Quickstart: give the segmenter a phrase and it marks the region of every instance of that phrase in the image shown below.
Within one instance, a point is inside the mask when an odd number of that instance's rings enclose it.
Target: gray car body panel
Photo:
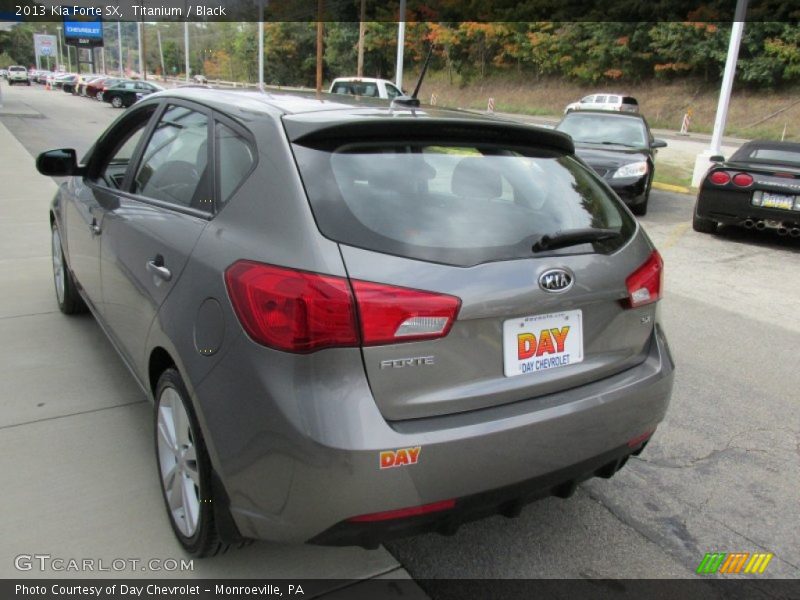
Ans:
[[[137,108],[175,96],[221,111],[247,128],[257,142],[258,164],[222,210],[208,221],[182,214],[164,222],[165,227],[189,228],[180,235],[139,224],[138,234],[116,235],[115,228],[132,227],[123,213],[107,231],[116,240],[103,240],[96,268],[110,288],[100,297],[141,311],[136,323],[141,346],[124,357],[144,389],[153,394],[153,358],[167,353],[183,377],[201,425],[214,469],[225,487],[236,526],[245,536],[293,542],[305,541],[349,517],[477,493],[547,473],[616,448],[658,425],[669,403],[674,366],[658,322],[656,305],[624,311],[618,302],[626,296],[625,277],[644,262],[653,246],[640,227],[624,247],[611,256],[573,255],[491,263],[467,269],[408,260],[337,244],[319,233],[281,119],[297,107],[352,111],[354,105],[374,110],[369,103],[320,100],[291,96],[275,102],[272,96],[183,89],[150,95]],[[456,325],[446,339],[369,348],[332,348],[303,356],[260,346],[247,336],[233,311],[222,274],[239,259],[460,295],[464,303]],[[533,384],[523,376],[497,379],[497,356],[489,379],[478,368],[466,374],[455,358],[476,334],[496,336],[480,353],[497,346],[497,320],[596,303],[603,306],[586,325],[587,337],[611,325],[627,332],[609,345],[586,343],[598,356],[578,365],[566,389],[556,373]],[[448,385],[438,387],[432,380],[420,381],[414,394],[404,394],[402,380],[378,381],[367,374],[382,357],[413,356],[437,344],[453,356],[437,366]],[[60,228],[84,227],[89,241],[87,218],[74,209],[81,178],[75,178],[56,195],[52,210]],[[148,290],[149,279],[133,272],[154,252],[170,253],[184,261],[169,282]],[[533,289],[538,273],[547,267],[567,265],[577,276],[574,294],[548,296]],[[420,463],[405,468],[379,469],[380,450],[421,446]],[[131,343],[126,330],[91,298],[94,315],[119,347]],[[68,262],[74,267],[80,260],[77,236],[65,242]],[[142,218],[162,210],[142,201]],[[86,268],[74,272],[81,286]],[[464,381],[455,382],[460,367]],[[84,286],[83,295],[96,295]]]

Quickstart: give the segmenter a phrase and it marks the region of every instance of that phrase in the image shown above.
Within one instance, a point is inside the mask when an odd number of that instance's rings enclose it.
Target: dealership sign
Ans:
[[[49,57],[57,55],[56,47],[57,49],[57,39],[55,35],[33,34],[35,53],[37,57]]]

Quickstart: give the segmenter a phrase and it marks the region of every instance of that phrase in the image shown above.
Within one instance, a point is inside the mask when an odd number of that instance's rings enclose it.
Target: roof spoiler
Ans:
[[[574,145],[571,137],[561,132],[508,121],[464,117],[458,118],[439,118],[415,111],[412,115],[369,115],[355,120],[343,120],[332,115],[331,121],[304,120],[302,115],[290,115],[283,118],[285,129],[290,140],[294,143],[309,145],[316,143],[335,143],[339,145],[343,142],[354,141],[405,140],[438,142],[449,141],[458,141],[502,144],[507,146],[516,145],[542,148],[558,154],[574,154]]]

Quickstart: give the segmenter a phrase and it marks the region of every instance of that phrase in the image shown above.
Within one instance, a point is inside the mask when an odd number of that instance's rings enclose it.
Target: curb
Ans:
[[[655,181],[652,183],[652,187],[659,190],[685,194],[693,194],[694,190],[688,187],[664,183]]]

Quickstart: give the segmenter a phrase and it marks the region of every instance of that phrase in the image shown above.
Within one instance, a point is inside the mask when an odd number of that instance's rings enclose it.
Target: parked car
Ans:
[[[71,92],[71,87],[77,79],[77,75],[69,73],[64,73],[53,77],[51,85],[52,89],[61,89],[66,92]]]
[[[387,99],[391,100],[404,94],[401,90],[391,82],[387,80],[371,78],[344,77],[335,79],[332,83],[329,89],[329,93]]]
[[[8,73],[7,69],[0,69],[0,77],[5,78],[7,78]]]
[[[121,79],[112,77],[101,77],[88,83],[86,87],[85,94],[88,97],[96,99],[106,86],[110,87],[122,81]]]
[[[739,226],[757,230],[771,229],[784,236],[800,237],[800,143],[769,141],[751,141],[740,147],[726,162],[722,156],[711,158],[717,161],[706,174],[699,188],[693,219],[693,230],[704,233],[714,233],[719,224]]]
[[[42,70],[38,71],[34,79],[35,82],[39,84],[45,84],[48,77],[52,75],[52,71]]]
[[[617,93],[601,93],[587,96],[576,102],[569,104],[565,107],[564,113],[580,110],[604,110],[633,113],[639,113],[639,106],[637,100],[631,96]]]
[[[615,114],[603,111],[582,111],[568,113],[555,128],[571,136],[575,144],[576,154],[594,169],[603,179],[630,207],[635,215],[646,215],[655,169],[655,157],[657,149],[668,146],[664,140],[654,139],[645,118],[637,114]]]
[[[55,82],[60,83],[59,87],[66,93],[70,93],[74,94],[76,89],[77,84],[79,79],[79,76],[75,74],[70,74],[62,78],[57,78]]]
[[[109,103],[116,108],[128,107],[132,105],[142,97],[160,91],[164,91],[162,87],[146,81],[139,81],[125,80],[103,90],[102,101]]]
[[[155,455],[167,514],[178,540],[191,555],[215,554],[222,544],[245,538],[373,547],[391,537],[421,531],[453,531],[461,522],[495,513],[514,515],[530,500],[546,495],[569,496],[588,477],[613,475],[631,455],[640,452],[664,416],[671,392],[674,368],[656,306],[662,295],[662,260],[647,235],[614,194],[574,155],[571,139],[559,132],[457,111],[418,111],[404,118],[382,102],[341,102],[335,107],[315,95],[184,88],[147,97],[123,114],[102,134],[79,167],[74,149],[41,153],[36,164],[42,175],[72,177],[57,190],[50,212],[56,300],[64,314],[90,309],[154,404]]]
[[[79,76],[79,77],[74,90],[75,95],[84,96],[86,95],[86,87],[92,82],[100,78],[101,76],[94,74],[84,74]]]
[[[208,81],[207,77],[201,74],[197,74],[193,76],[192,77],[192,82],[196,84],[206,84],[209,82]]]
[[[16,65],[18,66],[9,66],[7,78],[9,85],[24,84],[30,86],[31,82],[28,75],[28,71],[26,67]]]

